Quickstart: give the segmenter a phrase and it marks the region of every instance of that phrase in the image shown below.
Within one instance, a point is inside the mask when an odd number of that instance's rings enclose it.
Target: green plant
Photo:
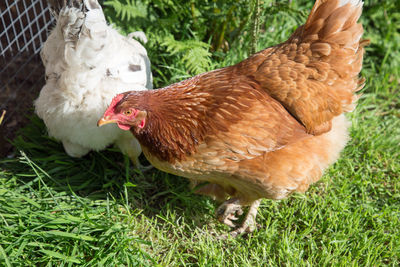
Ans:
[[[249,20],[249,15],[252,9],[251,3],[246,0],[201,0],[197,1],[171,0],[158,0],[154,1],[146,0],[141,1],[135,0],[108,0],[104,2],[107,19],[125,33],[141,30],[145,32],[149,41],[146,45],[153,66],[154,82],[157,88],[193,75],[216,68],[224,61],[233,46],[240,46],[250,40],[249,32],[251,27]],[[305,14],[283,4],[272,4],[271,0],[260,3],[260,11],[259,24],[265,24],[268,17],[279,12],[283,12],[292,16],[300,23]],[[242,49],[245,53],[242,57],[245,57],[249,47]],[[265,31],[265,26],[261,29]],[[261,47],[266,46],[262,43]]]

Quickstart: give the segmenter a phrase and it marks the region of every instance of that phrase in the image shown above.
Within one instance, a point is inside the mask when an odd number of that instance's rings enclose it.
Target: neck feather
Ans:
[[[131,130],[138,139],[140,143],[148,149],[150,153],[157,156],[161,160],[172,162],[177,159],[181,160],[187,155],[189,155],[196,151],[196,146],[203,141],[207,130],[206,120],[207,104],[211,95],[195,89],[196,77],[177,84],[173,86],[158,90],[147,91],[145,103],[145,107],[147,112],[146,124],[144,128],[133,127]]]

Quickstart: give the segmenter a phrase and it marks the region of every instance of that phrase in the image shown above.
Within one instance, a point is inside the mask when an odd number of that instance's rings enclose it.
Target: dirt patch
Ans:
[[[1,73],[0,80],[5,83],[3,89],[0,93],[0,116],[5,109],[6,113],[0,126],[0,158],[8,156],[12,153],[13,148],[8,140],[12,140],[15,136],[18,129],[19,129],[28,123],[28,116],[33,113],[33,100],[37,97],[40,90],[45,83],[44,76],[44,69],[38,55],[32,55],[27,52],[21,54],[11,62],[7,62],[7,57],[2,58],[0,61],[5,61],[6,63],[7,69]]]
[[[28,121],[28,117],[33,111],[33,101],[44,84],[44,70],[39,55],[41,44],[45,41],[50,30],[53,26],[54,22],[51,17],[46,0],[18,1],[6,0],[8,1],[0,1],[0,15],[2,18],[0,21],[0,44],[1,48],[0,55],[0,116],[5,109],[6,113],[0,127],[0,158],[10,155],[12,152],[12,147],[8,140],[12,140],[15,137],[17,130],[24,126]]]

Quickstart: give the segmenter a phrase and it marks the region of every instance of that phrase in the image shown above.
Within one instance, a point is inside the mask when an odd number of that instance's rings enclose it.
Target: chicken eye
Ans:
[[[130,115],[132,114],[132,110],[126,110],[124,113],[124,114],[129,116]]]

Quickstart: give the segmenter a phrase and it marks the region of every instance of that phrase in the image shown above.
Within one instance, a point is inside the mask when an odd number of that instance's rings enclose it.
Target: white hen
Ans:
[[[46,70],[46,83],[35,103],[35,110],[38,116],[43,119],[47,127],[49,135],[61,141],[67,154],[73,157],[80,157],[86,154],[91,150],[100,150],[115,142],[123,153],[128,155],[137,167],[140,166],[138,160],[141,150],[139,143],[129,132],[123,131],[114,125],[98,128],[96,123],[111,102],[113,96],[128,90],[144,90],[152,88],[152,77],[150,69],[150,63],[145,48],[131,36],[136,34],[140,39],[145,39],[144,33],[134,33],[126,37],[120,34],[107,24],[100,5],[96,0],[86,0],[80,1],[80,8],[76,8],[71,3],[61,9],[58,15],[56,13],[57,23],[44,45],[41,53],[41,57]]]

